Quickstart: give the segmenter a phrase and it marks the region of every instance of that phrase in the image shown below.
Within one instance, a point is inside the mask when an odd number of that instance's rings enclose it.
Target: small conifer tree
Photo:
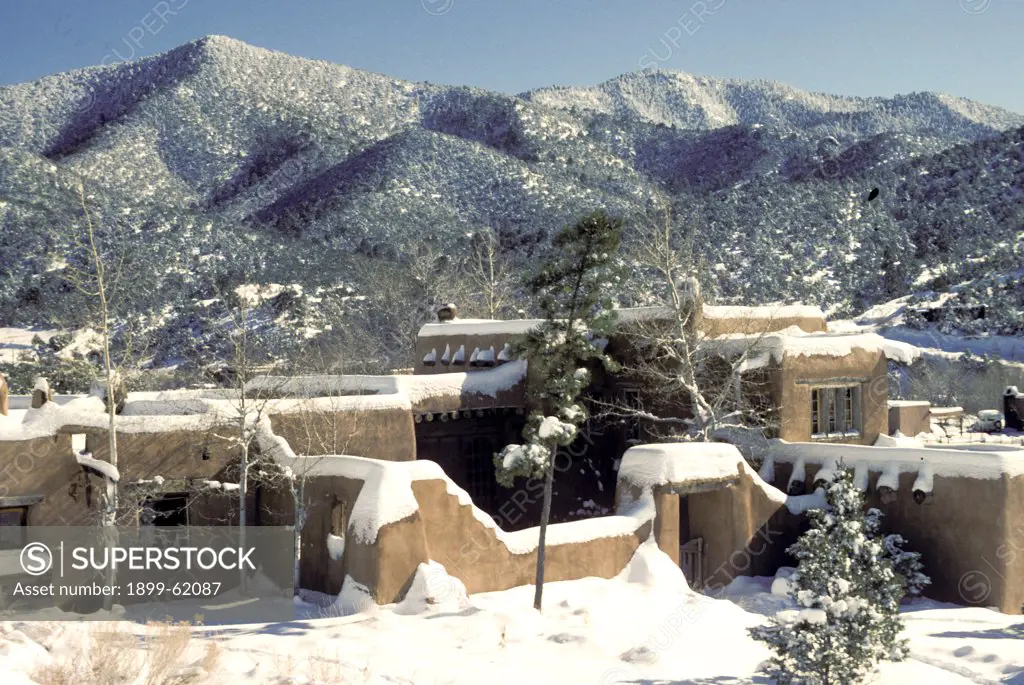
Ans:
[[[774,653],[766,670],[781,685],[804,683],[819,685],[846,685],[863,681],[881,660],[901,661],[907,656],[907,642],[899,637],[903,627],[898,610],[905,586],[893,569],[880,539],[871,537],[871,525],[865,516],[863,497],[855,485],[851,470],[839,469],[826,491],[827,508],[810,511],[811,527],[788,551],[798,560],[798,568],[792,579],[790,593],[797,605],[796,609],[779,612],[768,625],[750,629],[751,636],[766,643]]]
[[[931,584],[931,578],[924,573],[924,566],[922,562],[920,553],[903,549],[907,542],[900,534],[881,534],[881,518],[885,515],[877,508],[872,508],[867,511],[866,519],[869,535],[874,538],[879,538],[896,575],[904,585],[906,597],[917,597],[921,595],[925,586]]]
[[[587,419],[586,409],[578,400],[590,380],[588,364],[598,362],[608,367],[614,366],[594,340],[609,335],[614,325],[613,296],[620,281],[620,261],[617,254],[621,238],[622,222],[597,211],[564,229],[553,238],[550,256],[527,283],[544,318],[543,322],[528,333],[514,351],[519,358],[528,360],[531,378],[529,403],[531,412],[523,432],[524,444],[509,445],[495,457],[498,482],[509,487],[516,477],[543,479],[544,485],[538,549],[534,608],[541,610],[543,585],[545,540],[550,513],[556,449],[573,443],[580,425]]]

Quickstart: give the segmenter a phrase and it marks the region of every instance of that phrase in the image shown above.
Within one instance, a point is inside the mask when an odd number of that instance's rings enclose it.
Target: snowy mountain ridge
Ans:
[[[345,308],[365,308],[364,327],[400,341],[418,326],[444,292],[443,260],[435,263],[435,285],[424,282],[418,263],[430,254],[461,258],[471,248],[467,236],[492,229],[504,255],[516,268],[529,264],[554,230],[599,207],[628,221],[628,240],[667,204],[692,223],[709,290],[721,302],[804,301],[844,316],[924,287],[975,281],[981,272],[1012,273],[1021,248],[1024,116],[947,95],[918,93],[890,98],[856,98],[804,92],[778,83],[714,79],[662,70],[629,73],[593,87],[548,87],[517,96],[474,88],[419,83],[258,48],[223,36],[208,36],[154,57],[60,74],[0,89],[0,222],[6,245],[0,257],[0,325],[79,326],[81,303],[66,281],[68,241],[83,224],[76,184],[84,180],[91,210],[102,226],[121,232],[138,253],[138,282],[127,303],[163,325],[166,348],[154,357],[174,364],[195,351],[176,349],[219,334],[208,304],[240,284],[288,284],[294,294],[263,316],[267,326],[284,335],[284,322],[299,322],[308,336],[338,319],[309,293],[334,293]],[[409,286],[402,303],[382,303],[381,274]],[[1020,317],[1011,313],[998,319],[998,331],[1011,335]],[[625,304],[643,302],[647,287],[638,283]],[[393,312],[397,305],[415,312],[408,322]],[[881,188],[879,200],[864,204],[871,187]],[[996,284],[1016,294],[1016,282]]]

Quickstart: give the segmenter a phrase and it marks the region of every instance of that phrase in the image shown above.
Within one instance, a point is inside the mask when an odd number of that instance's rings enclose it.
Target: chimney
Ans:
[[[39,377],[35,381],[32,393],[31,408],[37,409],[53,399],[53,392],[45,378]]]
[[[439,308],[437,312],[437,318],[438,322],[446,322],[451,321],[457,318],[457,308],[455,304],[449,303]]]

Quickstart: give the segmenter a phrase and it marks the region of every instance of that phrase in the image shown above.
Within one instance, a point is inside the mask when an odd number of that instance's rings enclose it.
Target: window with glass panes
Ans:
[[[842,435],[860,431],[859,386],[842,386],[840,387],[822,387],[812,389],[811,402],[811,433],[815,436]]]

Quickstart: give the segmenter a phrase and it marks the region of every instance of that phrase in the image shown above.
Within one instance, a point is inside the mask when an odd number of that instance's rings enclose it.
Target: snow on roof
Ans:
[[[452,481],[437,463],[423,460],[392,462],[345,455],[315,456],[297,456],[287,442],[273,432],[268,422],[264,421],[257,430],[257,440],[262,451],[300,476],[339,476],[365,482],[352,509],[348,532],[361,542],[373,543],[384,526],[406,518],[418,511],[419,506],[412,489],[412,482],[423,480],[444,481],[447,493],[456,497],[461,505],[472,507],[472,515],[484,526],[495,531],[496,538],[515,554],[526,554],[536,549],[539,539],[539,527],[508,533],[500,529],[492,518],[473,504],[468,493]],[[600,538],[633,535],[648,519],[631,516],[612,516],[552,525],[548,527],[546,545],[578,543]]]
[[[702,309],[703,317],[713,319],[794,319],[810,318],[824,319],[825,315],[819,307],[799,304],[785,305],[780,304],[745,306],[739,305],[711,305],[705,304]],[[648,306],[644,307],[621,308],[616,311],[620,322],[630,323],[671,319],[675,316],[673,309],[667,306]]]
[[[754,487],[762,492],[770,501],[786,506],[790,513],[798,515],[815,508],[824,508],[827,504],[822,489],[817,489],[814,493],[805,495],[788,495],[767,482],[762,473],[769,472],[774,476],[774,464],[771,457],[767,457],[760,473],[753,470],[744,459],[738,464],[741,472],[751,478]]]
[[[256,420],[261,414],[312,409],[319,411],[369,411],[395,409],[409,411],[420,408],[433,400],[469,396],[497,397],[499,393],[513,389],[526,378],[526,361],[516,360],[497,367],[473,372],[438,374],[426,376],[323,376],[288,378],[264,377],[247,386],[247,391],[256,392],[262,389],[298,396],[249,403],[247,420]],[[239,420],[241,408],[229,391],[224,392],[203,390],[155,393],[130,393],[123,412],[116,419],[117,431],[127,433],[154,433],[164,431],[202,431]],[[51,437],[66,427],[105,429],[110,425],[103,401],[95,396],[81,396],[64,403],[48,402],[38,409],[31,409],[9,416],[0,416],[0,440],[17,441]]]
[[[936,407],[932,406],[930,411],[931,417],[936,418],[956,417],[964,414],[964,409],[958,406],[948,407]]]
[[[888,447],[842,444],[808,443],[793,443],[778,439],[769,442],[769,453],[776,462],[795,463],[802,462],[822,464],[830,460],[841,460],[848,468],[863,464],[875,472],[916,473],[925,467],[930,468],[933,476],[952,478],[998,479],[1005,475],[1012,477],[1024,476],[1024,454],[1019,451],[974,451],[963,449],[936,449],[925,447]]]
[[[824,319],[825,315],[819,307],[815,306],[799,304],[785,305],[742,306],[704,305],[702,312],[705,318],[720,319],[785,319],[808,318]]]
[[[736,479],[739,474],[738,463],[744,460],[736,446],[725,443],[709,443],[689,442],[682,443],[655,444],[635,446],[628,449],[622,458],[617,478],[632,485],[647,488],[672,484],[723,482]]]
[[[298,397],[313,397],[322,396],[333,401],[350,396],[364,402],[369,402],[372,395],[393,396],[390,402],[403,402],[414,407],[433,399],[471,395],[495,397],[501,392],[512,389],[526,378],[527,362],[523,360],[514,360],[496,367],[470,372],[417,375],[371,376],[317,376],[286,378],[268,377],[255,379],[246,385],[246,392],[258,392],[262,390],[271,390],[282,395]]]
[[[917,401],[911,400],[895,400],[891,399],[887,401],[890,408],[909,407],[930,406],[930,402],[926,400]]]
[[[110,423],[102,400],[93,396],[81,396],[63,404],[48,402],[37,409],[28,409],[23,414],[23,420],[19,423],[12,417],[0,417],[0,440],[15,441],[51,437],[67,427],[106,430]],[[226,407],[231,405],[225,401],[220,409],[198,414],[123,414],[116,417],[116,431],[124,433],[155,433],[165,431],[188,431],[207,430],[232,418]],[[211,399],[210,404],[216,405]]]
[[[893,435],[880,434],[873,445],[879,447],[911,447],[916,448],[923,447],[923,443],[915,438],[904,435],[901,431],[897,430]]]
[[[454,336],[465,335],[523,335],[542,323],[545,319],[525,319],[507,320],[485,319],[456,319],[449,321],[424,324],[419,331],[418,337]]]
[[[110,481],[115,483],[120,480],[120,475],[118,470],[114,465],[104,461],[93,458],[91,454],[86,452],[76,452],[75,456],[78,464],[91,469],[101,474]]]
[[[885,354],[886,358],[909,365],[921,355],[920,349],[912,345],[887,339],[875,333],[808,333],[793,325],[781,331],[757,335],[735,334],[720,336],[709,340],[709,346],[726,356],[736,356],[746,353],[751,359],[752,368],[767,362],[767,355],[778,364],[786,356],[815,356],[846,357],[856,349]]]

